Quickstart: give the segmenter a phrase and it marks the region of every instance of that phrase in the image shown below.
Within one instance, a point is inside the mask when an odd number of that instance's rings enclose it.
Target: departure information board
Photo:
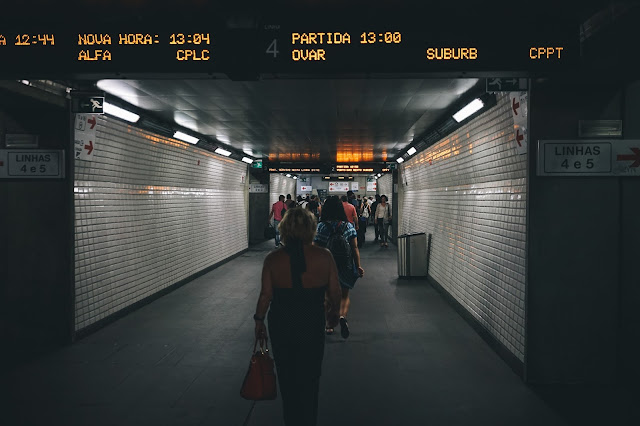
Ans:
[[[539,21],[519,18],[503,22],[491,22],[447,16],[437,26],[432,19],[428,25],[418,17],[405,17],[401,19],[357,19],[325,14],[299,17],[263,16],[248,27],[239,28],[230,25],[222,18],[192,22],[147,22],[131,23],[79,22],[66,25],[0,23],[0,74],[5,77],[53,76],[62,74],[116,77],[130,73],[158,74],[195,73],[225,73],[257,78],[262,74],[305,74],[420,73],[459,72],[471,75],[482,73],[541,73],[572,70],[577,66],[579,59],[578,27],[568,22]]]
[[[350,163],[336,163],[330,164],[308,163],[270,162],[266,164],[265,170],[272,173],[315,173],[328,174],[332,173],[349,174],[365,174],[386,173],[391,171],[385,162]]]

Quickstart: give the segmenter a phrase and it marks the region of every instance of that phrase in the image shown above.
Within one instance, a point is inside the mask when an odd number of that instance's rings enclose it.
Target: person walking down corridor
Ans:
[[[287,207],[287,209],[289,209],[295,206],[295,203],[293,199],[292,198],[291,194],[287,194],[286,197],[285,203]]]
[[[356,231],[358,230],[358,215],[356,209],[348,200],[347,196],[343,195],[341,198],[342,203],[344,212],[345,212],[346,220],[353,225]]]
[[[375,216],[378,228],[378,232],[380,235],[381,247],[388,247],[388,231],[389,225],[392,219],[391,214],[391,206],[387,203],[388,199],[385,194],[380,197],[380,202],[377,206]]]
[[[380,230],[378,228],[378,223],[375,215],[377,208],[377,207],[380,203],[380,195],[376,194],[375,196],[375,200],[371,205],[371,209],[372,215],[371,215],[374,228],[375,236],[374,242],[377,242],[379,239]]]
[[[296,208],[289,210],[279,225],[284,246],[269,253],[264,261],[262,273],[262,286],[254,317],[256,339],[267,338],[267,329],[263,321],[268,308],[268,335],[271,336],[273,352],[282,402],[285,426],[315,426],[317,422],[319,383],[324,352],[325,296],[334,304],[340,304],[340,290],[336,265],[329,250],[311,245],[316,229],[316,221],[310,210]],[[329,324],[334,327],[339,323],[338,315],[335,311],[328,318]]]
[[[284,201],[285,199],[284,195],[279,195],[279,201],[273,204],[270,212],[269,219],[270,222],[273,217],[273,225],[276,231],[275,236],[275,248],[279,247],[280,243],[280,235],[278,226],[283,217],[287,211],[287,207]]]
[[[359,249],[357,243],[357,234],[352,224],[348,222],[343,204],[337,196],[330,196],[326,201],[323,207],[320,221],[317,227],[317,232],[313,244],[329,248],[336,262],[339,280],[342,292],[340,304],[336,304],[329,300],[326,301],[327,317],[339,311],[340,316],[341,336],[346,339],[350,333],[347,317],[350,305],[350,291],[355,285],[357,278],[364,276],[364,270],[361,266]],[[333,334],[334,326],[328,320],[326,334]]]

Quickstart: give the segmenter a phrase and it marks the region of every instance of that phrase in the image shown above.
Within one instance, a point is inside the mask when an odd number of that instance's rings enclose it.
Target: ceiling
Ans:
[[[478,79],[324,79],[244,81],[171,79],[167,80],[101,80],[96,84],[101,90],[170,123],[174,123],[261,158],[277,161],[349,162],[391,160],[415,138],[421,135],[443,117],[451,106],[457,103],[464,94],[481,83]]]
[[[96,83],[101,90],[169,123],[174,123],[260,158],[283,161],[344,162],[392,160],[416,138],[423,134],[444,117],[470,92],[475,92],[485,83],[478,79],[395,78],[381,79],[267,79],[256,81],[233,81],[226,79],[173,79],[163,80],[149,79],[103,80]],[[517,22],[517,17],[535,13],[544,17],[548,13],[571,16],[582,21],[599,10],[606,10],[613,2],[609,0],[586,0],[580,3],[539,0],[533,8],[523,2],[495,0],[489,4],[478,2],[427,2],[423,0],[345,1],[338,0],[228,1],[184,0],[178,8],[175,2],[160,0],[77,0],[78,5],[100,9],[99,19],[108,20],[150,20],[160,16],[186,20],[193,17],[238,16],[257,16],[280,13],[294,17],[304,15],[304,8],[334,11],[337,17],[348,9],[360,19],[367,19],[369,9],[394,10],[399,17],[413,18],[418,25],[437,26],[441,22],[467,16],[491,26],[501,22],[508,33]],[[58,3],[47,0],[24,0],[34,11],[22,19],[50,19]],[[72,21],[76,18],[66,13],[55,16]],[[498,18],[497,11],[507,14],[509,19]],[[81,8],[68,8],[77,12]]]

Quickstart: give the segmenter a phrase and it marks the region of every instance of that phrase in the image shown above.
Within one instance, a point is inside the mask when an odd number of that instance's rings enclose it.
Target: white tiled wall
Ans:
[[[525,304],[526,178],[527,155],[517,155],[514,145],[513,126],[508,96],[499,95],[497,105],[443,140],[405,162],[401,168],[403,191],[399,233],[424,232],[432,234],[430,275],[454,297],[495,337],[523,362],[524,356]]]
[[[246,164],[209,153],[183,142],[149,133],[103,115],[99,120],[94,158],[90,161],[75,160],[75,329],[79,330],[247,248],[247,202],[245,196]]]
[[[297,179],[289,178],[284,175],[274,173],[270,175],[270,182],[269,189],[270,197],[269,210],[273,204],[278,201],[279,195],[283,195],[286,197],[287,194],[291,194],[292,199],[296,200],[296,185]]]
[[[393,178],[392,174],[386,174],[382,176],[377,180],[377,194],[382,195],[386,195],[388,199],[388,203],[393,206]]]

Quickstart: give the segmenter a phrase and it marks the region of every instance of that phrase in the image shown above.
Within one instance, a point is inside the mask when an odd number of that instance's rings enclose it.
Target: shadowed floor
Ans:
[[[5,382],[7,398],[2,397],[1,425],[17,425],[177,425],[270,426],[282,424],[281,400],[253,403],[238,397],[253,345],[253,315],[258,295],[262,262],[273,242],[252,247],[248,252],[74,344],[11,370]],[[355,286],[349,318],[351,337],[345,342],[338,333],[328,336],[321,380],[319,425],[343,426],[370,425],[563,425],[572,412],[551,405],[563,399],[531,391],[425,280],[398,280],[394,245],[384,250],[370,241],[361,249],[365,276]]]

